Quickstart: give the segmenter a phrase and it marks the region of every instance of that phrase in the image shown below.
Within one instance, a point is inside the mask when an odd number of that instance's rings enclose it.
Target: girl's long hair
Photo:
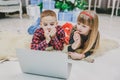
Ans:
[[[82,23],[86,25],[90,26],[91,30],[89,33],[88,40],[85,42],[84,47],[82,50],[82,52],[83,54],[87,52],[93,48],[93,52],[97,50],[95,49],[97,49],[99,45],[100,35],[98,29],[98,24],[99,26],[98,22],[99,23],[97,14],[95,12],[86,10],[82,12],[81,12],[78,17],[77,20],[77,22]],[[94,49],[93,47],[94,45]]]

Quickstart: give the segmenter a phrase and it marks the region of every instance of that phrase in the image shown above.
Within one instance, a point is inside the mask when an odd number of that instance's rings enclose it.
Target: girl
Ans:
[[[91,11],[85,10],[86,11],[82,11],[79,15],[77,19],[77,24],[72,31],[69,43],[70,43],[70,46],[68,46],[68,55],[73,59],[81,59],[85,58],[89,56],[98,48],[99,42],[99,38],[100,34],[99,36],[98,25],[98,17],[96,13]]]

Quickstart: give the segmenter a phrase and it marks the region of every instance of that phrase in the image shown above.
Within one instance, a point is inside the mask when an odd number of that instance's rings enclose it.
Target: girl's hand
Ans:
[[[79,60],[84,58],[86,56],[83,54],[79,54],[75,52],[68,52],[68,54],[71,58],[77,60],[75,59],[79,59]]]
[[[75,31],[73,37],[74,41],[76,42],[80,42],[81,41],[81,37],[80,36],[79,31]]]
[[[50,32],[50,37],[52,37],[56,35],[56,28],[52,28]]]
[[[72,45],[72,49],[74,49],[74,50],[78,48],[79,46],[80,48],[81,42],[81,38],[79,32],[80,31],[75,31],[73,36],[74,42]]]

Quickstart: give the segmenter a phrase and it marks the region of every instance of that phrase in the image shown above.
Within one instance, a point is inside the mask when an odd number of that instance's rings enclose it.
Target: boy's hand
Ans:
[[[44,34],[46,39],[46,41],[48,44],[51,39],[50,36],[50,32],[46,29],[44,29],[44,33],[45,32]]]
[[[50,37],[46,37],[46,42],[49,43],[51,39]]]
[[[56,28],[52,28],[50,32],[50,37],[52,37],[56,35]]]

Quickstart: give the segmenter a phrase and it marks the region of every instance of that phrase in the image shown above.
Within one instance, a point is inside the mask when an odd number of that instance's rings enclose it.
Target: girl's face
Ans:
[[[41,21],[41,26],[44,30],[48,30],[49,33],[53,28],[55,28],[57,25],[57,21],[55,17],[49,16],[45,16],[47,17],[43,17]]]
[[[83,23],[79,23],[78,21],[77,26],[77,30],[78,30],[80,34],[84,35],[88,35],[89,31],[91,30],[90,26],[84,25]]]

